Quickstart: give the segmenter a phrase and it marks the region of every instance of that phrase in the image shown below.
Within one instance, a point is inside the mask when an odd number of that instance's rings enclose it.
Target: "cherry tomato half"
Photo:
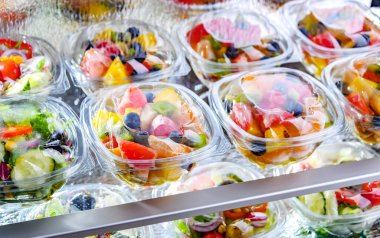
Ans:
[[[30,126],[14,126],[12,127],[8,127],[0,129],[0,137],[3,138],[10,138],[27,134],[32,132],[33,130],[34,129]]]
[[[4,61],[1,61],[0,64],[0,81],[2,81],[4,82],[6,77],[12,79],[12,80],[16,80],[20,77],[21,73],[19,65],[15,62],[12,60],[8,59]]]

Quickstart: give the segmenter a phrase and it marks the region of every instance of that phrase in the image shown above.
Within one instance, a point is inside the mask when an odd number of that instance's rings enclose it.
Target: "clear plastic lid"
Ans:
[[[283,11],[286,17],[291,24],[291,28],[296,34],[299,39],[309,44],[317,50],[321,50],[325,53],[345,53],[350,54],[364,52],[369,50],[369,48],[378,48],[380,41],[380,22],[378,16],[371,12],[370,8],[359,1],[351,0],[343,0],[331,1],[325,0],[319,1],[315,0],[311,1],[303,1],[292,1],[284,6]]]
[[[373,220],[380,217],[380,181],[376,181],[363,184],[307,195],[297,197],[292,199],[293,205],[294,203],[301,214],[309,219],[324,223],[327,221],[338,222],[343,225],[347,225],[354,222],[364,222],[367,220]],[[295,172],[318,168],[325,166],[368,159],[373,159],[377,157],[377,153],[361,143],[357,142],[330,142],[321,145],[307,160],[296,165],[289,167],[289,172]]]
[[[105,169],[115,172],[120,171],[140,170],[145,172],[145,180],[152,177],[150,170],[161,170],[165,168],[175,168],[187,165],[208,157],[211,153],[221,153],[226,147],[224,136],[215,116],[206,103],[191,91],[181,85],[158,83],[147,83],[133,84],[115,88],[108,92],[100,91],[96,98],[87,98],[81,107],[82,122],[93,149],[102,162],[107,161]],[[154,176],[165,177],[166,172]],[[109,168],[111,162],[115,167]]]
[[[200,11],[207,11],[220,9],[230,7],[239,2],[241,0],[163,0],[178,7],[185,10]]]
[[[2,35],[0,39],[0,93],[1,97],[9,97],[17,95],[33,94],[43,94],[43,95],[64,93],[70,86],[67,79],[61,58],[57,51],[47,42],[43,39],[21,35],[13,34],[9,35]]]
[[[141,21],[133,20],[126,20],[124,21],[118,21],[104,22],[83,28],[68,37],[67,41],[63,42],[62,49],[65,58],[65,62],[73,75],[76,85],[80,86],[87,94],[95,91],[103,87],[125,84],[140,81],[156,81],[165,77],[172,76],[180,76],[185,75],[189,72],[189,68],[184,60],[183,54],[177,44],[164,30]]]
[[[20,222],[27,220],[39,219],[84,211],[94,209],[108,207],[127,203],[136,201],[134,197],[133,197],[122,187],[111,185],[88,184],[84,185],[71,185],[67,186],[61,191],[56,193],[50,201],[25,210],[19,218]],[[137,228],[97,235],[94,237],[107,237],[111,238],[124,237],[134,238],[151,237],[153,236],[152,231],[148,228]]]
[[[204,215],[197,216],[190,218],[173,222],[178,232],[189,237],[223,237],[274,237],[282,232],[283,227],[286,217],[285,207],[279,202],[273,202],[233,209],[226,211]],[[174,185],[169,189],[169,193],[179,193],[188,192],[226,185],[263,178],[262,175],[253,170],[249,172],[246,168],[234,163],[226,162],[218,162],[194,168],[190,173],[183,177],[178,185]]]
[[[0,185],[1,190],[0,195],[0,200],[7,202],[14,202],[35,200],[39,200],[45,198],[55,192],[65,181],[69,177],[85,171],[91,168],[91,162],[85,161],[87,154],[87,149],[84,138],[81,132],[77,118],[74,112],[64,103],[56,99],[48,97],[47,99],[41,100],[34,98],[24,98],[1,100],[0,105]],[[51,186],[56,183],[56,186]]]
[[[289,59],[293,51],[291,42],[273,25],[262,15],[258,13],[235,9],[229,10],[214,11],[189,19],[180,24],[178,31],[178,36],[181,43],[190,54],[198,60],[211,65],[231,67],[238,66],[261,66],[266,65],[273,66]]]
[[[323,140],[330,136],[337,134],[344,126],[344,119],[343,112],[332,93],[314,78],[300,71],[284,68],[277,68],[233,75],[217,82],[211,90],[210,99],[226,129],[235,136],[245,140],[262,141],[262,145],[280,147],[295,146],[295,144],[312,143]]]

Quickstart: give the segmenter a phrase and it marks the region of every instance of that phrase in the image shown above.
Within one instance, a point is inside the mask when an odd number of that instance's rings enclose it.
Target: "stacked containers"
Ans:
[[[294,208],[299,215],[304,224],[312,229],[318,235],[324,235],[338,237],[348,237],[365,236],[375,222],[380,216],[380,182],[376,181],[359,185],[307,195],[297,197],[289,200],[290,206]],[[334,165],[342,163],[376,158],[377,153],[362,144],[357,142],[334,142],[321,145],[309,159],[288,169],[291,172],[295,172],[310,169],[318,168],[323,166]]]
[[[275,68],[277,69],[260,70],[232,75],[214,84],[210,93],[210,101],[224,127],[234,143],[238,151],[251,161],[262,168],[284,165],[304,159],[309,156],[322,141],[339,133],[344,126],[344,117],[343,112],[333,94],[314,78],[300,71],[284,68]]]
[[[286,39],[284,35],[263,16],[257,13],[229,9],[204,14],[184,21],[179,25],[178,32],[178,37],[181,44],[185,51],[195,73],[202,83],[209,87],[214,82],[218,81],[224,76],[228,74],[265,67],[273,67],[281,64],[287,61],[293,53],[293,49],[290,41]]]
[[[88,97],[81,106],[81,120],[92,149],[99,162],[104,169],[113,173],[120,179],[132,187],[149,187],[162,185],[168,182],[177,180],[197,162],[208,157],[212,154],[222,153],[228,147],[224,139],[223,133],[215,116],[207,104],[192,92],[182,86],[156,82],[125,85],[108,91],[100,91],[97,99]]]
[[[346,115],[350,122],[351,127],[354,128],[355,134],[363,141],[376,147],[380,145],[380,90],[380,57],[379,53],[370,53],[339,60],[331,64],[323,71],[322,80],[333,90],[340,100],[342,105],[345,109]]]
[[[206,215],[202,215],[182,220],[178,220],[174,222],[170,229],[175,229],[176,237],[189,237],[193,238],[200,237],[215,237],[219,238],[228,237],[275,237],[282,233],[286,219],[286,210],[284,205],[280,202],[267,203],[238,208]],[[175,184],[169,188],[168,193],[178,193],[189,192],[253,180],[262,178],[262,175],[254,170],[248,171],[245,167],[229,162],[217,162],[210,164],[201,166],[196,168],[181,179],[180,184]]]
[[[302,61],[309,72],[319,78],[322,71],[328,64],[337,59],[343,57],[372,51],[379,48],[380,36],[380,22],[378,16],[371,12],[370,8],[358,1],[350,0],[346,0],[330,1],[326,0],[320,1],[315,0],[309,1],[300,0],[289,2],[283,7],[282,12],[285,19],[290,23],[291,33],[293,35],[302,57]]]
[[[158,27],[135,20],[127,20],[123,21],[115,21],[98,23],[79,30],[70,36],[62,46],[62,51],[65,58],[65,62],[75,82],[76,86],[80,87],[87,95],[103,87],[107,87],[141,81],[152,81],[163,80],[167,77],[181,76],[187,74],[189,70],[182,53],[174,40],[172,40],[166,32]]]

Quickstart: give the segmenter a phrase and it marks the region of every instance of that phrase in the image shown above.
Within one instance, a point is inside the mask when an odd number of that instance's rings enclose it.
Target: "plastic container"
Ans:
[[[286,68],[276,68],[274,69],[260,70],[232,75],[214,84],[210,92],[209,99],[225,129],[239,152],[252,162],[264,169],[285,165],[307,158],[322,141],[339,133],[344,127],[344,111],[339,107],[339,103],[331,92],[317,80],[303,72]]]
[[[360,1],[350,0],[339,0],[335,1],[321,0],[304,1],[301,0],[288,2],[282,9],[283,16],[289,24],[291,32],[299,49],[303,63],[309,72],[319,78],[322,71],[328,64],[337,59],[344,57],[373,51],[380,48],[380,22],[378,16],[371,11],[371,9]]]
[[[134,197],[130,196],[123,187],[113,185],[99,184],[87,184],[83,185],[71,185],[67,186],[61,191],[55,194],[52,200],[51,200],[46,203],[26,209],[22,213],[18,222],[22,222],[26,220],[31,220],[45,218],[78,212],[88,210],[114,206],[135,201]],[[138,228],[132,229],[98,235],[95,237],[107,237],[111,238],[122,237],[136,238],[145,237],[153,237],[151,229],[147,227]]]
[[[0,201],[5,202],[24,202],[41,200],[49,197],[64,184],[67,178],[82,172],[86,169],[90,169],[91,163],[86,161],[87,152],[84,138],[81,132],[77,118],[74,112],[65,103],[50,97],[41,100],[34,98],[30,98],[8,99],[0,101],[0,117],[1,121],[0,136],[1,165],[0,180]]]
[[[197,162],[207,158],[212,154],[222,153],[229,148],[216,117],[206,103],[187,88],[178,85],[156,82],[148,83],[131,84],[116,88],[108,92],[100,91],[97,99],[89,97],[84,100],[81,109],[81,121],[94,154],[103,169],[112,173],[133,188],[146,188],[160,185],[177,180]]]
[[[346,116],[349,120],[351,128],[353,129],[357,137],[366,143],[378,148],[380,144],[380,58],[380,53],[369,53],[339,60],[334,62],[325,68],[322,74],[322,79],[336,94],[345,110]]]
[[[210,11],[213,11],[223,9],[230,9],[230,8],[238,5],[240,1],[241,0],[162,0],[162,1],[174,6],[181,18],[186,18]]]
[[[54,47],[44,40],[36,37],[15,34],[1,35],[0,44],[0,60],[1,70],[0,83],[1,87],[0,92],[1,97],[13,97],[16,95],[38,95],[61,94],[65,92],[70,86],[65,74],[63,63],[59,54]]]
[[[380,219],[380,207],[378,201],[379,197],[380,181],[375,182],[313,194],[290,199],[289,204],[298,214],[305,225],[309,227],[317,234],[331,235],[335,237],[353,237],[366,236],[366,232],[368,232],[379,217]],[[340,142],[338,143],[334,142],[321,145],[309,159],[288,169],[294,172],[325,166],[338,164],[342,163],[376,158],[378,154],[359,142]]]
[[[166,77],[170,77],[186,75],[190,70],[184,59],[183,53],[178,46],[175,40],[170,37],[166,31],[156,26],[137,20],[126,20],[122,21],[114,21],[104,22],[85,27],[80,29],[73,34],[69,36],[67,40],[62,43],[62,50],[66,64],[73,77],[75,85],[82,88],[85,93],[89,94],[103,87],[107,87],[135,82],[164,80]]]
[[[209,87],[214,82],[218,81],[224,76],[233,73],[267,67],[273,67],[284,63],[290,58],[293,53],[293,48],[291,42],[273,25],[263,15],[250,11],[233,10],[229,9],[208,13],[183,21],[179,26],[177,31],[179,39],[187,54],[187,56],[195,73],[202,83]]]
[[[171,233],[175,233],[178,235],[172,237],[262,237],[277,237],[283,232],[287,214],[286,209],[282,202],[271,202],[253,206],[249,206],[207,215],[193,217],[187,219],[174,221],[169,227]],[[241,182],[263,178],[262,175],[254,170],[248,171],[246,167],[230,162],[219,162],[197,167],[181,179],[180,183],[174,184],[169,188],[168,193],[181,193],[194,191]]]

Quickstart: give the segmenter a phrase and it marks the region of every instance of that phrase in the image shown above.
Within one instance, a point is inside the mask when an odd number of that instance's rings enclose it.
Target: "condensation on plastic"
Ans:
[[[94,163],[86,157],[88,157],[86,141],[82,132],[80,124],[77,116],[70,107],[60,100],[50,97],[43,98],[31,97],[19,97],[16,99],[4,99],[0,100],[0,103],[8,105],[13,103],[17,103],[17,105],[27,105],[32,104],[36,106],[40,109],[45,110],[52,113],[56,119],[56,123],[61,123],[65,128],[68,138],[71,142],[72,155],[73,161],[68,165],[45,175],[25,180],[15,181],[0,181],[0,195],[4,198],[0,199],[4,202],[14,202],[37,201],[45,198],[53,193],[62,186],[69,177],[75,176],[86,173],[93,168]]]
[[[222,154],[229,149],[229,144],[224,135],[215,115],[207,104],[190,90],[180,85],[156,82],[150,83],[142,83],[125,85],[108,91],[104,90],[99,91],[94,97],[87,97],[82,104],[81,109],[81,122],[94,156],[95,156],[103,169],[112,173],[122,175],[123,173],[127,175],[140,172],[157,171],[155,177],[166,177],[163,175],[159,175],[160,171],[163,171],[172,169],[172,174],[177,174],[174,180],[177,180],[181,174],[185,172],[188,166],[207,158],[211,155],[218,154]],[[198,119],[202,122],[202,126],[205,132],[208,133],[208,144],[205,146],[190,153],[179,155],[174,157],[149,160],[133,160],[123,159],[114,154],[105,147],[100,140],[93,126],[92,121],[95,114],[98,110],[107,109],[111,111],[116,112],[115,104],[124,94],[130,86],[136,86],[144,92],[148,92],[170,88],[174,89],[187,104],[198,115]],[[130,181],[129,185],[148,184],[149,180],[139,179],[135,176],[136,181]],[[160,184],[153,183],[151,186]]]
[[[320,215],[312,212],[300,201],[296,198],[292,198],[287,201],[291,207],[293,207],[306,225],[315,228],[322,228],[330,234],[340,237],[345,237],[352,236],[354,233],[359,234],[370,229],[378,218],[380,218],[380,206],[375,207],[359,214],[345,215]],[[359,142],[341,142],[329,141],[318,148],[310,158],[298,164],[292,166],[287,169],[289,173],[297,172],[301,170],[301,165],[303,164],[313,169],[325,166],[334,165],[346,162],[351,162],[368,159],[376,158],[377,153],[366,146]]]
[[[214,84],[210,91],[209,98],[210,103],[216,112],[224,128],[226,129],[238,150],[250,159],[253,156],[252,160],[263,168],[269,165],[274,166],[284,164],[293,163],[299,160],[304,159],[313,152],[320,143],[327,138],[337,135],[344,127],[345,123],[343,110],[339,107],[339,103],[336,99],[333,93],[329,90],[317,80],[309,75],[300,71],[286,68],[274,68],[254,71],[249,73],[245,72],[229,76]],[[279,139],[258,137],[250,134],[238,126],[227,114],[223,105],[222,100],[226,95],[231,87],[237,83],[239,85],[242,78],[247,75],[255,77],[256,76],[272,75],[274,74],[284,74],[297,78],[311,87],[313,92],[318,94],[322,100],[321,104],[330,115],[330,119],[333,122],[331,126],[314,133],[301,136]],[[254,156],[250,151],[255,149],[255,144],[265,144],[267,149],[286,149],[282,154],[283,160],[279,163],[274,160],[266,161],[265,154],[261,156]],[[292,153],[297,159],[290,161]],[[280,157],[277,153],[275,157]],[[239,88],[243,91],[247,90]],[[302,149],[300,154],[299,149]]]
[[[150,49],[152,53],[148,53],[161,59],[166,65],[162,70],[131,76],[124,79],[126,84],[132,81],[136,82],[143,81],[152,81],[165,80],[166,77],[171,77],[182,76],[188,74],[190,69],[185,60],[183,52],[180,49],[175,39],[170,36],[164,29],[138,20],[126,20],[122,21],[114,21],[104,22],[81,28],[72,34],[68,35],[66,40],[62,44],[61,49],[63,53],[64,60],[76,86],[81,87],[84,92],[88,95],[103,87],[111,86],[104,83],[104,77],[92,77],[84,73],[80,65],[89,40],[93,40],[96,34],[102,33],[105,30],[112,29],[118,32],[125,32],[128,27],[137,27],[140,31],[140,35],[149,33],[153,33],[157,41],[156,45]]]
[[[380,144],[380,128],[372,126],[372,121],[375,120],[375,116],[365,114],[352,105],[336,85],[337,82],[344,82],[345,79],[350,80],[354,79],[359,80],[365,80],[362,78],[363,70],[356,68],[367,66],[368,64],[380,62],[380,54],[375,52],[371,53],[368,53],[345,58],[338,60],[328,65],[323,71],[321,77],[322,81],[335,93],[341,105],[345,110],[346,117],[349,119],[347,125],[348,126],[347,130],[351,131],[355,131],[356,135],[363,141],[371,145],[375,148],[379,148]],[[377,118],[379,115],[376,115]]]
[[[38,56],[44,56],[52,63],[50,71],[52,74],[52,80],[51,78],[48,86],[38,88],[22,92],[15,95],[2,95],[1,98],[13,97],[17,95],[33,95],[46,96],[50,94],[62,94],[71,87],[67,78],[65,68],[62,59],[60,55],[52,45],[48,42],[40,38],[31,36],[21,35],[14,33],[1,35],[1,38],[7,38],[16,41],[22,41],[28,43],[32,46],[33,50],[33,57]]]
[[[226,156],[221,156],[219,157],[215,157],[216,162],[194,168],[193,170],[181,178],[178,182],[174,183],[165,191],[166,195],[171,195],[180,193],[191,192],[195,190],[211,188],[209,183],[204,184],[197,178],[209,178],[212,180],[222,181],[232,175],[235,175],[245,182],[264,178],[264,176],[255,169],[250,167],[250,165],[245,165],[242,156],[234,156],[231,158],[223,158]],[[270,229],[258,233],[251,237],[259,237],[263,236],[272,238],[277,237],[284,231],[284,226],[287,219],[287,210],[282,201],[269,202],[269,209],[276,220]],[[177,237],[181,232],[176,227],[174,223],[168,223],[166,228],[171,235],[171,237]]]
[[[293,53],[293,46],[291,41],[276,26],[272,25],[267,18],[259,13],[252,11],[232,9],[206,13],[202,15],[185,20],[178,24],[177,29],[177,36],[182,46],[187,53],[187,57],[189,60],[195,73],[202,83],[209,87],[213,82],[218,80],[223,76],[227,74],[245,71],[255,69],[274,67],[287,62],[291,57]],[[266,39],[269,40],[275,40],[280,46],[283,52],[279,55],[268,59],[243,63],[221,63],[208,60],[203,57],[192,48],[187,39],[188,32],[192,30],[195,26],[209,22],[216,19],[227,19],[233,22],[239,20],[251,26],[259,26],[261,33],[260,40]],[[219,28],[221,32],[226,31],[222,26]],[[226,34],[233,37],[234,33],[233,33]],[[251,42],[256,44],[256,42]]]
[[[299,53],[302,57],[302,61],[309,72],[314,74],[319,78],[321,71],[319,68],[324,68],[327,64],[319,67],[312,65],[306,63],[305,55],[302,52],[304,51],[312,57],[318,58],[317,62],[326,60],[330,63],[339,58],[372,51],[380,49],[380,44],[367,47],[355,48],[345,48],[341,49],[327,48],[319,45],[313,42],[304,35],[298,28],[298,22],[316,6],[329,6],[332,2],[328,0],[322,0],[324,1],[316,0],[309,1],[299,0],[295,0],[284,5],[279,11],[288,24],[288,32],[294,39],[298,49]],[[333,2],[334,6],[342,7],[346,5],[354,5],[363,12],[368,19],[378,26],[380,26],[380,20],[378,16],[372,12],[371,8],[370,8],[361,1],[351,0],[337,0]]]

